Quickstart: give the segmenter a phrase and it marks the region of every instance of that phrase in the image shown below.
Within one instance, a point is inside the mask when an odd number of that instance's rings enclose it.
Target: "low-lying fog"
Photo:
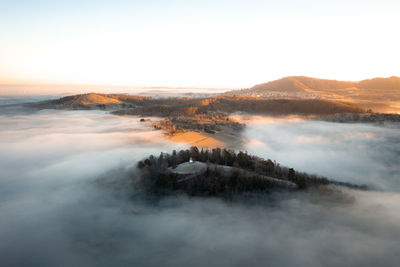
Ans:
[[[305,193],[276,194],[252,204],[228,203],[221,200],[178,197],[165,199],[154,205],[131,198],[130,184],[126,182],[126,177],[135,175],[134,166],[137,160],[149,155],[184,147],[167,141],[160,132],[152,131],[135,117],[118,117],[97,111],[63,111],[47,110],[27,115],[0,115],[0,266],[247,266],[395,266],[399,263],[400,231],[400,203],[398,171],[400,133],[397,128],[318,122],[290,121],[257,121],[249,124],[246,130],[247,150],[259,156],[270,158],[297,169],[351,182],[372,184],[385,191],[359,191],[349,190],[345,193],[354,198],[353,202],[336,202]]]
[[[246,147],[249,152],[264,158],[270,158],[286,166],[292,167],[300,171],[326,176],[335,180],[370,185],[379,190],[400,191],[400,127],[392,124],[384,127],[371,124],[334,123],[319,121],[308,121],[293,117],[286,119],[277,119],[253,117],[249,119],[242,119],[247,125],[245,132],[247,143]]]

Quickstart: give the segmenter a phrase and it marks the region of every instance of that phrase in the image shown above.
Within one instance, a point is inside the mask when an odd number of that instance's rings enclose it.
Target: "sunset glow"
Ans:
[[[1,1],[0,10],[0,84],[78,84],[152,86],[245,87],[290,75],[299,75],[346,80],[359,80],[371,77],[400,75],[398,65],[399,57],[400,36],[396,34],[400,19],[398,12],[400,5],[398,1],[289,1],[163,1],[159,0],[145,1],[113,1],[111,6],[104,1],[67,1],[54,5],[50,0],[32,1]]]

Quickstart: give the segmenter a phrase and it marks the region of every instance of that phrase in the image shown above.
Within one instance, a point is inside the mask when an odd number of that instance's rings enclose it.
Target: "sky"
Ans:
[[[400,2],[384,0],[374,1],[346,1],[296,0],[262,1],[252,0],[240,1],[230,0],[196,1],[192,0],[102,1],[75,0],[65,1],[35,0],[18,0],[8,1],[0,0],[0,84],[13,84],[38,85],[53,84],[74,85],[79,84],[129,86],[186,86],[201,87],[242,88],[287,76],[297,75],[344,80],[358,80],[375,77],[400,76],[399,61],[400,34],[398,34]]]

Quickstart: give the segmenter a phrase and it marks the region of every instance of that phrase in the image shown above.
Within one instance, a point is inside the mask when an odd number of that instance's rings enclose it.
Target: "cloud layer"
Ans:
[[[354,182],[371,182],[375,185],[394,192],[364,192],[345,190],[344,194],[354,200],[347,203],[314,193],[278,193],[263,197],[252,203],[229,203],[216,199],[204,199],[180,197],[167,198],[151,204],[134,196],[128,178],[135,177],[134,164],[138,159],[182,146],[168,142],[160,132],[151,131],[135,117],[116,117],[103,112],[81,111],[42,111],[32,115],[14,115],[0,116],[0,245],[0,266],[241,266],[245,265],[264,266],[393,266],[399,262],[398,250],[400,243],[400,215],[398,187],[393,174],[397,169],[394,163],[398,156],[396,129],[359,125],[345,125],[299,121],[251,124],[247,128],[247,150],[261,156],[269,157],[297,169],[328,175]]]
[[[250,152],[265,158],[270,158],[280,163],[294,168],[301,171],[323,175],[340,181],[371,185],[378,189],[400,192],[400,180],[398,176],[400,169],[398,162],[400,157],[400,142],[399,127],[392,125],[381,126],[362,124],[345,124],[316,121],[292,120],[271,120],[257,118],[249,121],[245,134],[247,141],[246,149]]]

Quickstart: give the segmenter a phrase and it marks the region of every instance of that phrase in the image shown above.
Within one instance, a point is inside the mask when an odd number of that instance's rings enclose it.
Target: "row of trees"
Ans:
[[[274,188],[278,188],[274,182],[254,173],[236,171],[227,173],[220,169],[208,168],[204,173],[196,174],[196,176],[190,179],[185,179],[179,180],[179,175],[172,172],[162,172],[157,176],[155,178],[152,184],[147,184],[147,190],[158,195],[168,194],[172,192],[180,191],[193,196],[222,196],[227,198],[231,198],[238,194],[253,192],[265,192]]]

